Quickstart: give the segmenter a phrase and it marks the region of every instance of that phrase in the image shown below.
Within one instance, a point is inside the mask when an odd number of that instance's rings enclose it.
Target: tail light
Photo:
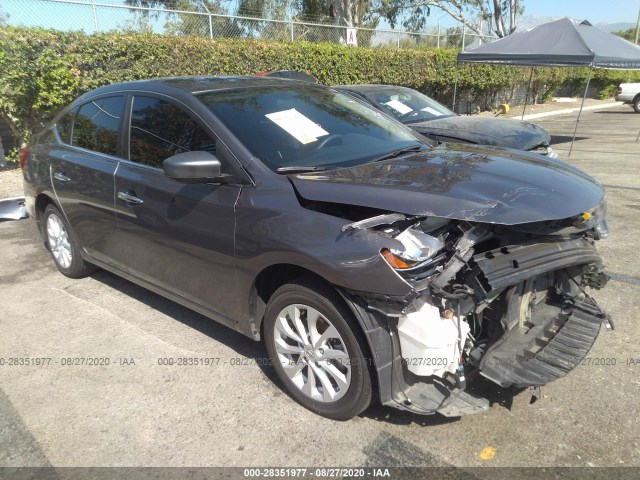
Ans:
[[[19,153],[19,164],[21,169],[24,170],[25,164],[25,163],[30,153],[28,147],[22,147]]]

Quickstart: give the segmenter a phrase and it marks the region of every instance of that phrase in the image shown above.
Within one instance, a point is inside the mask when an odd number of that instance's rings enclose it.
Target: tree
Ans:
[[[9,15],[4,13],[0,10],[0,26],[5,26],[9,17]],[[0,3],[0,8],[1,10],[2,6]],[[1,150],[0,148],[0,152],[1,154]]]
[[[237,23],[233,19],[222,17],[229,13],[223,6],[221,0],[210,0],[206,1],[194,0],[124,0],[128,5],[140,7],[169,9],[192,13],[177,13],[173,19],[166,21],[164,27],[169,34],[183,35],[206,36],[212,34],[216,37],[241,37],[242,33]],[[199,15],[195,13],[209,13],[222,16],[212,17],[211,25],[207,15]],[[145,10],[144,16],[159,16],[159,12],[151,13]]]
[[[379,2],[377,10],[381,15],[387,18],[393,27],[399,23],[409,30],[416,31],[422,29],[433,8],[443,11],[470,30],[478,35],[483,36],[492,31],[500,38],[515,32],[517,25],[517,16],[524,11],[519,0],[373,0]]]
[[[634,42],[635,38],[636,28],[630,28],[630,29],[623,31],[621,31],[613,32],[613,34],[625,39],[631,42]]]

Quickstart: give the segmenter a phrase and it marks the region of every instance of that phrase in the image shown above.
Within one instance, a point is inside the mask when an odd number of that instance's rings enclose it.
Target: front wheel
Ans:
[[[639,96],[634,100],[633,105],[632,105],[636,113],[640,113],[640,96]]]
[[[320,415],[337,420],[347,420],[359,414],[369,406],[372,396],[372,374],[368,351],[363,335],[353,316],[337,293],[330,287],[321,282],[303,281],[282,286],[273,294],[267,306],[264,321],[264,335],[267,351],[279,378],[290,395],[304,407]]]

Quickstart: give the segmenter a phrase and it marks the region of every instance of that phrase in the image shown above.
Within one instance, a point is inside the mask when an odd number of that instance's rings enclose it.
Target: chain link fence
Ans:
[[[129,6],[124,4],[85,0],[1,0],[0,5],[0,22],[10,25],[35,27],[71,31],[83,31],[89,34],[104,32],[135,34],[155,33],[165,35],[187,35],[214,38],[250,38],[281,42],[293,42],[302,41],[350,44],[362,47],[414,48],[418,46],[441,48],[465,48],[492,41],[493,37],[468,34],[464,26],[444,29],[430,27],[419,33],[396,30],[357,28],[352,30],[342,26],[317,23],[290,18],[281,20],[222,14],[209,11],[204,2],[193,11]]]

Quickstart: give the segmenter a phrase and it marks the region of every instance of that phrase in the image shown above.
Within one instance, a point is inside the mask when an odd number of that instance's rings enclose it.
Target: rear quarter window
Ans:
[[[124,96],[115,96],[93,100],[82,105],[79,109],[73,127],[71,144],[79,147],[113,156],[117,155],[117,142],[124,102]]]
[[[77,108],[74,108],[61,117],[56,124],[56,129],[59,136],[61,140],[65,143],[69,144],[72,130],[73,124],[74,119],[77,112]]]

